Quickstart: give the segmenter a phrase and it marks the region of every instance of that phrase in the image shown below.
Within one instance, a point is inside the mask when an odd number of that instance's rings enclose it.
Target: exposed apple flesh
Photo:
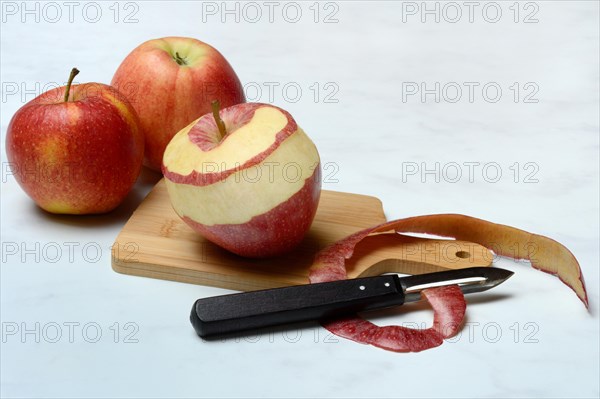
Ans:
[[[42,208],[50,213],[71,214],[107,213],[121,203],[136,181],[142,166],[144,143],[137,116],[133,108],[118,91],[107,85],[96,83],[70,85],[51,90],[37,97],[19,109],[12,119],[7,130],[6,143],[7,156],[18,182],[27,194]]]
[[[226,134],[222,134],[213,115],[209,113],[195,121],[175,135],[165,150],[162,169],[173,208],[184,221],[207,239],[239,255],[250,257],[265,257],[278,255],[289,251],[301,241],[311,224],[317,209],[321,186],[319,156],[314,144],[286,111],[272,105],[252,103],[233,106],[220,111],[219,115],[225,126]]]
[[[171,138],[180,130],[197,118],[211,110],[211,101],[217,99],[223,107],[245,102],[243,87],[235,72],[223,55],[213,47],[196,39],[183,37],[166,37],[145,42],[132,51],[120,65],[113,78],[111,84],[125,93],[135,108],[141,120],[141,126],[145,139],[145,164],[156,171],[160,170],[164,151]]]

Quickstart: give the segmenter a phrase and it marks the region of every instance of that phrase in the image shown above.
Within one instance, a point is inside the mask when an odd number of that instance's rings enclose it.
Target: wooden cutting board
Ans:
[[[112,249],[112,268],[120,273],[245,291],[308,283],[307,275],[315,254],[324,247],[357,231],[386,221],[380,199],[368,196],[323,190],[315,220],[305,240],[291,253],[281,257],[263,260],[242,258],[226,251],[199,236],[180,219],[172,209],[164,180],[160,180],[133,214],[118,236]],[[392,272],[413,274],[476,266],[489,266],[493,258],[487,249],[477,244],[451,240],[437,240],[403,236],[396,234],[367,237],[356,247],[355,254],[347,263],[349,278]]]

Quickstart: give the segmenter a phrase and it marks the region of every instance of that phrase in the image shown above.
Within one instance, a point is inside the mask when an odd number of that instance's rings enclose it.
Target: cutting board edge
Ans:
[[[227,279],[227,275],[219,275],[222,279],[209,278],[210,274],[205,274],[199,271],[195,271],[183,273],[180,268],[178,273],[170,273],[162,271],[152,270],[152,265],[139,262],[135,264],[143,266],[141,267],[123,266],[117,259],[113,258],[111,264],[113,271],[125,275],[158,279],[190,284],[214,287],[239,291],[250,291],[262,289],[285,287],[286,286],[304,284],[308,284],[308,279],[304,282],[291,280],[287,281],[281,281],[271,280],[271,284],[267,284],[262,280],[245,279],[243,283]]]

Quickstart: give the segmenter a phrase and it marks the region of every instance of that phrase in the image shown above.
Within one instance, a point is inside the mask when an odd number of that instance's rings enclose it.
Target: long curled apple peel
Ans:
[[[347,279],[345,260],[352,256],[355,246],[362,240],[372,234],[393,231],[397,233],[425,233],[478,243],[492,250],[497,254],[514,258],[529,260],[534,268],[555,275],[575,292],[587,308],[588,300],[582,273],[577,260],[567,248],[552,239],[507,226],[463,215],[453,214],[440,214],[414,217],[392,221],[360,231],[333,244],[318,253],[309,271],[309,281],[313,283]],[[417,352],[441,345],[443,339],[451,337],[457,333],[463,320],[466,305],[461,290],[456,286],[425,289],[423,294],[434,310],[434,324],[432,328],[419,330],[398,326],[390,326],[380,327],[357,316],[323,322],[323,326],[334,334],[360,343],[373,345],[388,350],[399,352]]]
[[[564,246],[558,242],[547,237],[531,233],[512,227],[460,214],[439,214],[413,217],[391,221],[358,232],[331,245],[318,253],[309,272],[310,283],[346,279],[345,260],[352,256],[355,246],[366,237],[372,234],[393,231],[400,233],[421,233],[437,235],[477,243],[493,251],[498,255],[530,261],[534,268],[556,276],[574,291],[587,308],[589,304],[583,276],[579,265],[573,254]]]

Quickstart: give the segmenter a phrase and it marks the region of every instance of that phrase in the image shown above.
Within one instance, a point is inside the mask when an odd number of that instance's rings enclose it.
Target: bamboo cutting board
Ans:
[[[244,291],[308,283],[308,269],[311,265],[315,254],[322,248],[359,230],[381,223],[386,220],[380,200],[374,197],[323,190],[315,220],[305,240],[291,253],[281,257],[263,260],[243,258],[228,252],[204,239],[187,226],[172,210],[165,183],[162,179],[148,195],[133,214],[118,236],[112,250],[112,268],[119,273],[205,285]],[[356,248],[355,254],[347,263],[349,278],[392,272],[412,274],[476,266],[490,266],[493,257],[486,248],[472,243],[450,240],[436,240],[403,236],[395,234],[365,238]]]

